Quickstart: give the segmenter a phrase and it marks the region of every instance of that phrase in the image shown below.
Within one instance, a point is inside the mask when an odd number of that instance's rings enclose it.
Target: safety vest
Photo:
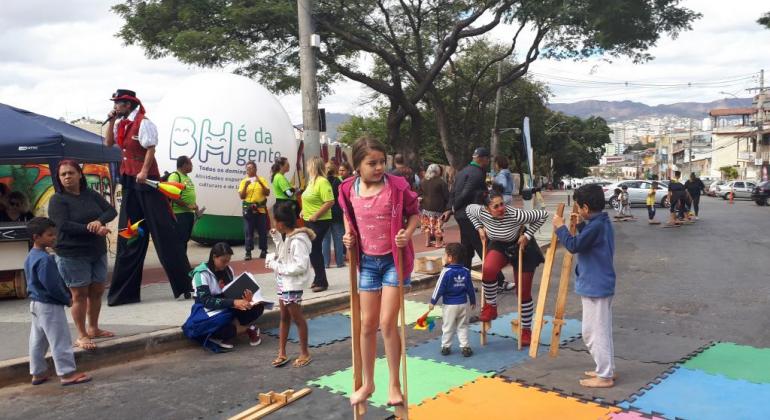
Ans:
[[[125,135],[120,135],[121,127],[119,124],[117,141],[122,150],[123,159],[121,163],[120,171],[121,175],[136,176],[142,169],[147,151],[141,144],[138,139],[138,135],[141,123],[144,118],[144,113],[139,112],[134,120],[125,124]],[[153,162],[148,172],[148,177],[158,178],[160,176],[156,161]]]

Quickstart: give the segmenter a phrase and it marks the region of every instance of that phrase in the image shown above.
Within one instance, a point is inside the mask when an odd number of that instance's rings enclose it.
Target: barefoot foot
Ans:
[[[403,405],[403,395],[400,389],[400,386],[391,386],[389,390],[388,396],[388,400],[387,405],[390,406],[399,406]]]
[[[609,388],[614,386],[614,379],[608,379],[596,377],[593,377],[588,379],[583,379],[579,381],[580,385],[584,387],[591,388]]]
[[[361,403],[366,402],[374,391],[373,385],[368,386],[364,385],[353,393],[350,398],[351,407]]]

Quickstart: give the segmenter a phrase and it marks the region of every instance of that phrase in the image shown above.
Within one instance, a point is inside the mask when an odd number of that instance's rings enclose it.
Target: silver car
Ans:
[[[611,184],[603,187],[606,202],[610,207],[614,207],[615,203],[615,199],[613,195],[616,188],[622,189],[624,185],[628,187],[629,201],[629,205],[646,205],[646,201],[647,195],[651,187],[653,181],[647,180],[627,180]],[[655,200],[660,207],[668,207],[668,185],[666,181],[658,181],[658,186],[656,191]]]
[[[755,181],[741,180],[733,180],[735,181],[730,181],[723,185],[717,187],[717,195],[721,197],[725,200],[729,199],[731,191],[734,195],[734,198],[741,198],[750,199],[752,191],[756,188],[757,183]]]

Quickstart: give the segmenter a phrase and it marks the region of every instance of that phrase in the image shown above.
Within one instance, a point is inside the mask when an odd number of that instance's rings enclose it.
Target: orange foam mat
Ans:
[[[517,383],[509,383],[499,378],[489,378],[483,377],[443,394],[439,394],[435,399],[426,400],[420,406],[411,406],[409,412],[411,419],[482,419],[486,420],[501,419],[610,419],[611,414],[623,411],[616,407],[608,407],[564,396],[554,392],[546,391],[533,387],[526,387]]]

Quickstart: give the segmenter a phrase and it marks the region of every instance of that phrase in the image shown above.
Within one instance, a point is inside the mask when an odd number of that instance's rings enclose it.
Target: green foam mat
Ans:
[[[405,319],[407,325],[415,323],[423,314],[428,311],[428,304],[424,303],[405,300]],[[442,308],[440,305],[436,305],[429,315],[432,317],[440,318],[442,313]],[[350,310],[343,312],[343,315],[350,317]]]
[[[427,399],[474,380],[487,374],[480,371],[407,356],[407,362],[409,401],[410,405],[418,404]],[[352,393],[352,367],[308,382],[309,383],[349,397]],[[375,363],[375,391],[369,400],[372,405],[383,407],[387,405],[387,395],[389,379],[387,361],[383,358],[378,358]]]
[[[700,370],[707,373],[719,374],[732,379],[741,379],[756,383],[770,383],[770,349],[740,345],[733,343],[718,343],[692,358],[683,364],[685,368]]]

